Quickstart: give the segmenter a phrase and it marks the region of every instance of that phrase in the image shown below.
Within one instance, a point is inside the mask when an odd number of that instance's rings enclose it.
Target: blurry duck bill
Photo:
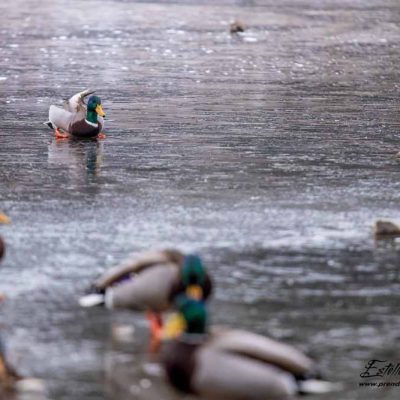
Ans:
[[[198,285],[191,285],[187,287],[186,291],[186,295],[190,298],[197,300],[201,300],[203,297],[203,292],[202,288]]]
[[[96,107],[96,109],[95,109],[97,114],[102,117],[105,117],[105,114],[103,110],[101,105],[99,103]]]

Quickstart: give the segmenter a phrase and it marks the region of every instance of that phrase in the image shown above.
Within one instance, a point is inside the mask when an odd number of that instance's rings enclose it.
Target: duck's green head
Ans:
[[[179,337],[184,333],[189,334],[204,334],[207,332],[208,316],[207,309],[204,302],[189,297],[185,295],[181,295],[177,297],[175,301],[177,312],[169,318],[164,328],[163,335],[164,339],[173,339]]]
[[[190,254],[185,256],[181,272],[181,276],[182,282],[185,288],[187,296],[194,299],[199,300],[203,298],[203,289],[206,282],[206,272],[205,268],[201,259],[198,255]]]
[[[88,114],[91,113],[95,113],[100,116],[105,118],[105,114],[103,110],[101,104],[101,98],[95,95],[91,95],[88,100],[87,107]]]

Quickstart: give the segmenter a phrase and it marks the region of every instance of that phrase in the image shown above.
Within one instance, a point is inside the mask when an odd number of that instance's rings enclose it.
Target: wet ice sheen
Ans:
[[[97,400],[103,398],[177,398],[147,368],[146,321],[139,315],[79,309],[76,299],[96,275],[131,252],[154,247],[173,246],[202,252],[218,286],[213,305],[213,322],[230,324],[282,338],[309,351],[319,360],[329,378],[349,383],[340,399],[368,398],[371,394],[357,390],[360,369],[369,358],[390,355],[398,358],[399,246],[398,242],[373,244],[371,226],[375,217],[399,218],[399,165],[393,156],[398,150],[399,2],[330,0],[238,1],[233,0],[156,2],[106,1],[79,2],[71,8],[62,0],[0,2],[0,43],[0,208],[12,216],[13,224],[0,230],[10,247],[1,269],[0,291],[10,296],[0,315],[12,354],[22,354],[18,363],[22,371],[46,379],[54,399]],[[49,105],[87,87],[97,87],[109,119],[104,142],[56,142],[43,125]],[[112,340],[111,321],[137,327],[130,343]],[[243,35],[229,36],[228,24],[238,17],[250,27]],[[399,398],[397,390],[381,393],[388,400]]]

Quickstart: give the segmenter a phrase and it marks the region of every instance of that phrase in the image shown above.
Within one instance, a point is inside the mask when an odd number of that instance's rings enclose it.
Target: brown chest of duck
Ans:
[[[174,387],[183,392],[195,394],[196,392],[193,387],[192,378],[196,372],[196,360],[197,352],[207,341],[208,336],[206,332],[207,320],[207,313],[202,301],[191,299],[184,295],[181,295],[176,298],[176,305],[178,312],[170,317],[164,330],[164,338],[166,339],[162,347],[162,360],[168,380]]]

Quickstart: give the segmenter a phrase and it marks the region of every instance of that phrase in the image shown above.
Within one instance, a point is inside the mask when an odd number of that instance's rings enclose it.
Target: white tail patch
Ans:
[[[114,340],[121,342],[129,343],[134,342],[135,336],[135,327],[131,325],[114,324],[113,326],[112,324],[112,336]]]
[[[28,393],[26,392],[33,393],[44,394],[46,391],[46,387],[44,381],[41,380],[36,378],[23,378],[16,383],[16,390],[21,393]]]
[[[341,390],[342,386],[340,383],[334,383],[326,381],[314,379],[299,382],[299,386],[300,390],[299,391],[306,394],[321,394]]]
[[[89,294],[80,298],[79,303],[81,307],[92,307],[104,304],[104,295],[100,294],[92,293],[94,294]]]

